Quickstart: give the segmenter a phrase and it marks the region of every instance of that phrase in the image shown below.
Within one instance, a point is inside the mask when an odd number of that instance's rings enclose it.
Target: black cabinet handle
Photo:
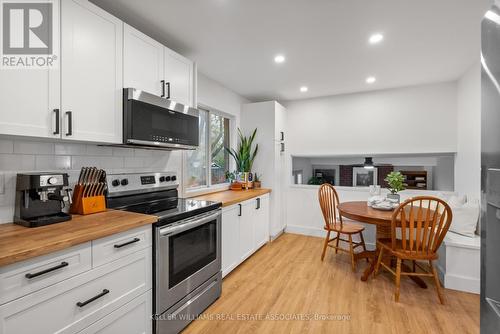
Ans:
[[[161,84],[162,90],[161,97],[165,97],[165,80],[161,80]]]
[[[71,111],[67,111],[66,114],[68,118],[68,130],[66,134],[66,136],[71,136],[73,134],[72,125],[72,113]]]
[[[284,141],[284,132],[282,131],[280,132],[281,136],[281,139],[279,140]]]
[[[281,150],[279,151],[284,152],[285,150],[285,143],[281,143]]]
[[[259,210],[261,207],[261,200],[262,199],[258,198],[255,200],[257,201],[257,205],[256,209]]]
[[[116,244],[115,243],[114,248],[119,248],[135,243],[140,241],[140,238],[134,238],[134,239],[121,244]]]
[[[110,292],[108,289],[103,289],[103,291],[97,295],[83,302],[78,302],[75,304],[79,307],[83,307],[88,304],[104,296]]]
[[[166,83],[167,89],[167,95],[166,99],[170,99],[171,95],[171,87],[170,82],[168,82]]]
[[[53,109],[53,111],[55,114],[55,132],[54,130],[53,134],[56,135],[60,133],[60,110],[58,109]]]
[[[239,212],[238,216],[242,216],[242,205],[240,204],[238,204],[239,208]]]
[[[34,273],[29,273],[25,274],[25,276],[27,279],[31,279],[45,274],[56,270],[60,269],[69,265],[69,263],[65,262],[61,262],[60,264],[50,268]]]

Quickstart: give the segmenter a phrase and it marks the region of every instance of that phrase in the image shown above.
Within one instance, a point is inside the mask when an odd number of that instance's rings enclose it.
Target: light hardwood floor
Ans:
[[[320,261],[323,239],[291,234],[285,234],[273,242],[265,246],[224,279],[222,296],[204,312],[203,318],[194,321],[185,329],[184,333],[366,333],[479,333],[479,296],[445,289],[446,306],[440,305],[431,280],[427,280],[429,289],[421,289],[406,277],[402,278],[400,303],[394,303],[394,283],[390,273],[384,272],[366,282],[360,281],[360,275],[367,264],[363,261],[359,262],[357,274],[351,271],[349,254],[336,254],[329,248],[324,262]],[[342,320],[297,320],[300,314],[307,316],[316,314],[337,316],[348,315]],[[277,317],[274,315],[292,317],[292,320],[257,320],[257,318]],[[240,320],[246,317],[251,320]]]

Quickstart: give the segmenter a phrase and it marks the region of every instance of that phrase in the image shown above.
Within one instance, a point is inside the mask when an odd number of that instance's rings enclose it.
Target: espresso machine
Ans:
[[[37,227],[67,221],[71,219],[71,215],[62,211],[63,209],[71,204],[71,190],[68,186],[68,174],[64,173],[27,173],[25,174],[17,174],[16,193],[15,212],[14,223],[29,227]]]

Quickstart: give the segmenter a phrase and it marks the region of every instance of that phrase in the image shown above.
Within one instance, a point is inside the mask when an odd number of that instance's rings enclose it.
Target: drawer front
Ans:
[[[110,263],[106,266],[99,267],[6,304],[0,306],[0,334],[24,334],[35,333],[39,334],[60,333],[75,333],[82,330],[130,301],[151,289],[151,249],[136,252],[129,256]]]
[[[93,268],[110,262],[133,253],[139,250],[152,247],[152,229],[151,225],[148,225],[107,237],[92,241],[92,254]]]
[[[91,246],[89,242],[65,250],[31,259],[0,268],[0,305],[15,299],[62,281],[91,269]]]
[[[148,334],[152,333],[152,290],[149,291],[136,298],[105,317],[86,328],[78,334]]]

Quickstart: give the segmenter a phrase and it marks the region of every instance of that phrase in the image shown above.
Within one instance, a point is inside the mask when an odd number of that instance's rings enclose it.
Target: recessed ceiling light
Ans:
[[[300,88],[300,92],[307,92],[308,91],[308,87],[307,86],[303,86],[301,87]]]
[[[381,42],[384,38],[384,36],[382,34],[378,33],[371,35],[369,39],[369,43],[372,44],[377,44]]]
[[[367,78],[366,79],[366,83],[368,84],[372,84],[376,82],[376,78],[372,76],[371,76]]]
[[[274,59],[275,62],[278,63],[283,63],[285,61],[285,57],[282,55],[276,55]]]

